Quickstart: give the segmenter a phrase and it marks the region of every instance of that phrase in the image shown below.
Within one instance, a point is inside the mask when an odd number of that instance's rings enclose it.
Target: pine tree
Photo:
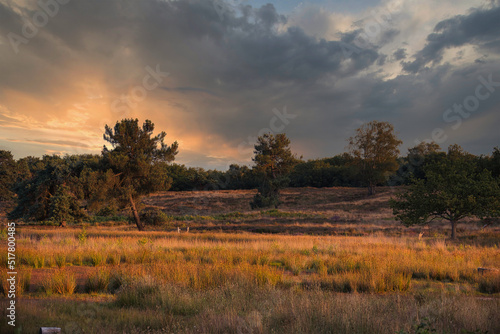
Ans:
[[[290,141],[285,134],[279,134],[275,135],[269,134],[265,134],[259,137],[254,152],[256,156],[252,159],[256,164],[254,168],[261,178],[261,183],[258,189],[258,192],[251,203],[251,208],[268,207],[274,206],[276,209],[280,203],[279,198],[279,194],[280,190],[288,185],[289,181],[288,177],[290,173],[297,161],[290,148]]]
[[[175,142],[169,146],[164,143],[166,133],[162,132],[153,137],[154,125],[150,120],[146,120],[140,128],[137,119],[123,119],[112,128],[106,125],[103,138],[111,144],[113,148],[109,150],[105,145],[102,152],[105,166],[112,169],[118,181],[115,187],[110,191],[110,195],[118,198],[128,203],[138,229],[141,231],[145,229],[140,219],[138,205],[142,196],[157,191],[166,190],[170,187],[171,181],[166,172],[165,164],[174,160],[179,145]]]

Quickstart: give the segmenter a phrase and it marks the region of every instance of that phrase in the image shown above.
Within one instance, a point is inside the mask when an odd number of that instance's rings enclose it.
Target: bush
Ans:
[[[159,209],[156,208],[152,209],[146,210],[141,213],[140,218],[141,220],[144,224],[149,225],[159,226],[169,222],[173,219],[172,218],[162,211]]]
[[[104,216],[102,217],[116,216],[118,211],[115,205],[113,205],[107,204],[99,210],[96,214],[96,216]]]

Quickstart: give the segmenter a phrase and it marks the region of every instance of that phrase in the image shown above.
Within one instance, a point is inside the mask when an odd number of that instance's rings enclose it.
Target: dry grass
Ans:
[[[148,232],[136,237],[130,232],[115,231],[102,228],[89,229],[89,236],[84,244],[75,238],[79,230],[47,230],[23,229],[19,239],[18,262],[37,271],[39,261],[47,267],[64,264],[68,273],[78,267],[97,267],[94,271],[85,278],[87,286],[79,290],[106,292],[104,281],[109,281],[110,272],[126,271],[129,276],[146,274],[156,277],[165,283],[201,290],[217,287],[230,282],[246,282],[250,284],[284,287],[298,286],[304,288],[316,287],[339,292],[377,292],[406,291],[411,288],[412,279],[454,283],[473,286],[479,283],[481,279],[477,272],[478,267],[500,267],[500,254],[496,246],[489,247],[460,244],[447,244],[441,239],[422,240],[406,237],[397,238],[380,236],[361,237],[266,235],[213,233],[197,234],[192,233]],[[39,238],[41,233],[48,236]]]
[[[445,238],[447,226],[438,224],[425,232],[423,240],[418,238],[415,231],[399,226],[391,217],[386,204],[392,190],[384,189],[374,198],[367,198],[364,189],[290,189],[285,191],[285,205],[278,210],[252,212],[244,208],[252,196],[252,191],[219,192],[165,193],[152,196],[148,204],[162,209],[172,217],[173,226],[190,226],[195,233],[178,232],[159,227],[140,234],[129,225],[91,226],[83,233],[81,228],[19,227],[17,238],[17,260],[25,273],[20,283],[25,296],[18,305],[19,322],[27,332],[35,332],[39,326],[60,326],[67,332],[144,333],[383,333],[410,332],[426,318],[428,328],[441,333],[459,333],[463,331],[500,332],[500,324],[495,321],[500,303],[498,275],[478,275],[477,267],[500,268],[499,234],[494,228],[487,232],[475,231],[473,225],[461,233],[464,237],[458,242],[451,242]],[[241,233],[242,230],[270,230],[278,234]],[[240,233],[220,233],[236,228]],[[0,261],[6,262],[5,254],[0,254]]]

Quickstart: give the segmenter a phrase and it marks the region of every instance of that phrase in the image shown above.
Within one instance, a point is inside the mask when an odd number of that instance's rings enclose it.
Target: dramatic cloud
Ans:
[[[425,47],[417,53],[413,62],[407,62],[402,65],[406,71],[415,73],[430,62],[435,63],[439,63],[443,58],[443,54],[446,49],[471,44],[483,52],[500,54],[500,7],[495,6],[491,8],[474,9],[467,15],[459,15],[447,20],[439,22],[434,28],[434,32],[427,37],[427,43]]]
[[[443,130],[442,147],[456,142],[476,153],[488,153],[499,142],[500,136],[491,124],[498,124],[500,88],[493,83],[487,99],[470,100],[483,80],[500,81],[499,35],[500,9],[498,2],[466,1],[436,3],[428,0],[416,4],[411,1],[366,1],[353,7],[326,0],[302,5],[298,2],[197,0],[73,0],[65,4],[47,0],[40,3],[52,5],[44,9],[34,0],[21,1],[0,0],[0,149],[10,149],[16,157],[57,153],[99,153],[104,126],[126,117],[152,120],[158,129],[167,131],[167,141],[179,140],[178,162],[196,166],[225,169],[232,163],[249,163],[256,137],[266,131],[285,132],[291,138],[293,149],[306,158],[330,156],[344,152],[347,138],[364,122],[374,119],[393,122],[407,148],[413,146],[416,140],[430,139],[438,128]],[[460,114],[452,109],[454,104],[473,103],[480,103],[474,111]]]

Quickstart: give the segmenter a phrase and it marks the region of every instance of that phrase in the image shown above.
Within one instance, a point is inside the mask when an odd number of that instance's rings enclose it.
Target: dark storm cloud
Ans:
[[[214,135],[233,149],[242,143],[251,148],[259,132],[270,128],[272,119],[286,107],[288,113],[296,116],[282,128],[306,158],[327,156],[343,152],[348,138],[362,122],[377,119],[394,123],[406,145],[412,146],[415,138],[425,139],[435,126],[445,126],[442,115],[447,108],[473,92],[479,75],[486,76],[498,68],[498,61],[486,56],[480,58],[481,62],[460,67],[441,65],[422,71],[417,71],[442,55],[443,50],[451,46],[471,43],[488,52],[498,52],[498,22],[491,22],[491,17],[498,16],[498,8],[479,9],[438,24],[426,47],[417,53],[415,63],[405,63],[407,73],[386,79],[381,67],[406,58],[406,49],[391,50],[385,55],[379,50],[399,37],[400,27],[392,26],[354,51],[346,49],[346,45],[355,46],[364,32],[356,27],[331,40],[315,38],[299,27],[286,25],[287,19],[270,4],[261,7],[241,6],[238,11],[228,7],[222,10],[209,0],[149,1],[121,0],[72,0],[33,38],[15,54],[5,42],[0,47],[0,98],[8,91],[19,91],[56,106],[61,92],[71,95],[71,100],[80,98],[77,90],[88,78],[98,78],[103,85],[103,104],[109,106],[113,100],[140,84],[147,66],[171,73],[156,90],[149,92],[146,102],[156,102],[157,114],[165,112],[164,118],[179,121],[168,126],[187,128],[183,134],[207,138]],[[20,34],[24,20],[31,17],[36,9],[15,8],[0,0],[0,34],[5,37],[10,31]],[[222,163],[224,154],[206,150],[186,150],[186,158],[198,165]],[[492,94],[492,98],[482,103],[481,108],[471,119],[491,114],[500,94]],[[0,123],[13,121],[9,118],[21,108],[8,104],[9,113],[0,118]],[[31,142],[57,144],[59,139],[41,139],[31,138]],[[89,111],[90,118],[100,118],[99,111]],[[44,114],[30,105],[33,114]],[[482,146],[490,149],[493,145],[487,142]],[[60,113],[56,118],[64,120],[65,114]],[[145,111],[141,118],[152,117]],[[482,20],[480,28],[473,26]]]
[[[427,37],[427,43],[424,48],[417,53],[413,62],[402,62],[403,69],[414,74],[431,62],[437,64],[442,60],[443,52],[448,48],[461,46],[467,44],[472,44],[485,51],[500,53],[499,42],[500,44],[500,7],[497,3],[494,7],[490,8],[474,9],[467,15],[459,15],[449,19],[440,22],[434,27],[434,32]]]

